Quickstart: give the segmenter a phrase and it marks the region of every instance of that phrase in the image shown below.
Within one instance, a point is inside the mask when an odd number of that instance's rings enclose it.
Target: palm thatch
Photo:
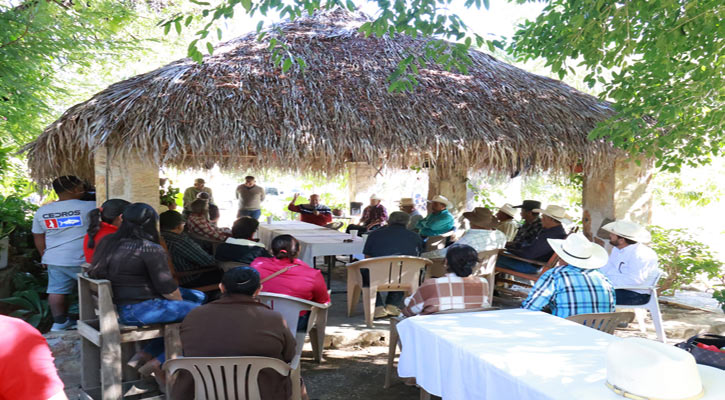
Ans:
[[[376,166],[419,166],[430,160],[464,164],[471,168],[508,173],[529,169],[567,173],[576,163],[591,171],[611,161],[613,150],[608,143],[587,140],[587,135],[598,123],[614,114],[609,105],[553,79],[532,74],[477,51],[470,51],[473,63],[467,75],[447,71],[433,64],[420,71],[419,86],[407,93],[388,93],[386,80],[408,49],[421,49],[427,40],[405,36],[366,38],[356,30],[368,18],[337,9],[278,25],[293,53],[306,60],[307,70],[291,70],[284,74],[272,64],[267,42],[258,42],[254,33],[222,44],[200,65],[187,58],[112,85],[87,101],[71,107],[34,142],[26,146],[33,177],[43,183],[62,173],[93,178],[93,153],[104,146],[116,157],[139,151],[162,165],[198,168],[212,161],[225,168],[249,167],[332,172],[340,171],[346,161],[367,161]],[[279,30],[270,30],[266,40],[279,35]]]

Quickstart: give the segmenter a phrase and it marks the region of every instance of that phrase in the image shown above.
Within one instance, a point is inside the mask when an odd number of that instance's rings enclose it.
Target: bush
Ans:
[[[675,290],[694,281],[699,275],[704,274],[709,280],[716,279],[722,279],[725,273],[722,269],[723,264],[713,256],[708,246],[700,242],[686,229],[667,229],[654,225],[649,227],[652,237],[652,247],[659,257],[660,266],[664,273],[659,283],[659,292],[663,294],[673,294]]]
[[[17,307],[9,316],[21,318],[42,332],[47,331],[52,323],[52,320],[45,292],[47,285],[47,273],[43,273],[38,277],[26,272],[19,272],[13,278],[13,285],[15,289],[11,297],[0,299],[0,301]]]

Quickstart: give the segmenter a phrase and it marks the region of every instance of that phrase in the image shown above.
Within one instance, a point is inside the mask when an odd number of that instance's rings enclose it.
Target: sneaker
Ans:
[[[378,307],[375,307],[374,315],[374,319],[384,318],[388,316],[388,315],[385,308],[381,306],[376,306]]]
[[[391,304],[385,306],[385,312],[390,316],[398,317],[401,313],[400,309],[396,306]]]
[[[53,323],[51,330],[52,332],[56,332],[69,330],[73,330],[77,328],[77,321],[69,318],[63,323]]]

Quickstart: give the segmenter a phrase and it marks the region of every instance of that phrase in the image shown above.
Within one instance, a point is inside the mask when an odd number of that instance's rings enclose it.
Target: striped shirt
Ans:
[[[614,312],[615,306],[615,293],[612,283],[597,269],[583,269],[569,265],[565,265],[551,269],[542,275],[536,283],[526,299],[522,304],[522,308],[539,311],[548,305],[553,315],[565,318],[573,315],[589,313],[603,313]]]
[[[183,234],[180,235],[169,231],[162,231],[161,233],[166,243],[170,253],[174,267],[179,272],[187,272],[210,267],[217,265],[214,257],[205,252],[193,239]],[[184,284],[192,281],[200,277],[201,273],[197,274],[191,274],[179,277],[179,283]]]

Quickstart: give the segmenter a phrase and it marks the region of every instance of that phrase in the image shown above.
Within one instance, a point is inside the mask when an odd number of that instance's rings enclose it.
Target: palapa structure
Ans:
[[[366,38],[356,29],[369,18],[337,8],[276,26],[261,43],[253,33],[222,44],[200,65],[189,59],[179,60],[156,70],[112,85],[87,101],[71,107],[34,142],[26,146],[33,178],[44,183],[63,173],[94,179],[94,153],[107,147],[110,158],[123,158],[134,152],[157,163],[181,168],[202,167],[212,161],[227,169],[252,167],[332,173],[340,171],[348,161],[365,161],[373,165],[399,167],[446,163],[504,173],[528,170],[567,172],[580,163],[586,172],[611,163],[614,150],[608,143],[586,139],[596,124],[614,114],[608,104],[552,79],[532,74],[472,49],[469,75],[446,71],[433,63],[420,71],[419,84],[411,93],[388,93],[388,78],[406,52],[422,48],[428,40],[402,35]],[[292,53],[306,61],[306,69],[293,68],[285,74],[270,61],[269,40],[283,33]]]

